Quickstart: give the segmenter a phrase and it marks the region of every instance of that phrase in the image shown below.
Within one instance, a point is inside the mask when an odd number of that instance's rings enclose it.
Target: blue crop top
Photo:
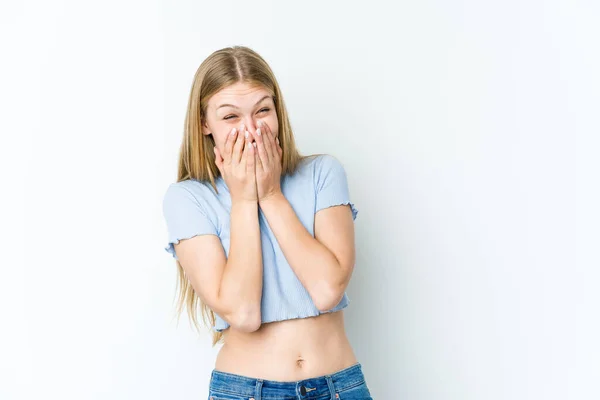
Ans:
[[[163,198],[163,212],[168,231],[168,244],[164,249],[177,259],[174,247],[180,240],[207,234],[218,235],[227,257],[230,245],[230,217],[231,201],[229,192],[223,179],[219,177],[215,182],[219,192],[218,195],[209,182],[190,179],[170,184]],[[316,316],[325,312],[334,312],[346,307],[350,303],[346,293],[333,309],[321,313],[315,306],[308,292],[292,270],[267,223],[266,218],[259,206],[259,224],[261,232],[261,238],[263,265],[263,287],[261,303],[261,319],[263,323],[283,320]],[[342,165],[335,157],[326,154],[303,158],[294,174],[281,176],[281,190],[305,228],[314,236],[314,218],[316,211],[336,205],[351,205],[353,220],[359,212],[350,201],[346,174]],[[221,331],[229,327],[228,323],[215,313],[216,323],[212,330]]]

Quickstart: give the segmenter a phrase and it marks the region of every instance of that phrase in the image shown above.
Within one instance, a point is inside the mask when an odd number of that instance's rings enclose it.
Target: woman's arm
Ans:
[[[165,214],[175,238],[182,237],[192,238],[175,245],[175,251],[194,289],[204,302],[232,326],[237,329],[249,332],[257,330],[261,324],[262,270],[262,257],[255,173],[255,155],[253,147],[248,138],[234,128],[228,136],[222,153],[215,147],[215,162],[230,191],[232,204],[230,212],[230,245],[229,254],[227,258],[216,231],[197,201],[189,196],[182,198],[173,196],[177,193],[188,193],[174,190],[165,200]]]
[[[219,238],[215,235],[201,235],[188,239],[182,240],[174,246],[178,259],[195,291],[205,303],[235,329],[250,332],[257,330],[261,324],[261,315],[260,310],[262,291],[262,257],[257,202],[240,202],[232,204],[231,215],[231,233],[229,257],[226,256]]]
[[[298,218],[290,204],[281,191],[262,200],[260,206],[289,264],[303,285],[309,293],[316,307],[321,311],[326,311],[335,307],[341,299],[350,280],[355,261],[354,224],[351,210],[348,205],[334,206],[320,210],[315,215],[314,238],[307,230]]]
[[[282,149],[279,145],[279,140],[267,124],[263,124],[259,123],[260,127],[253,136],[256,140],[258,153],[257,180],[258,203],[283,252],[286,259],[320,311],[326,311],[335,307],[341,299],[351,276],[355,258],[354,231],[354,212],[350,206],[345,173],[342,166],[332,157],[321,158],[318,163],[315,185],[317,198],[314,228],[315,238],[310,234],[298,218],[289,202],[282,193],[280,183]]]
[[[240,325],[244,326],[246,331],[255,331],[261,326],[261,306],[263,271],[260,229],[258,219],[258,205],[256,201],[241,201],[232,203],[231,216],[230,249],[228,258],[219,287],[218,299],[225,304],[229,304],[230,309],[238,310]]]

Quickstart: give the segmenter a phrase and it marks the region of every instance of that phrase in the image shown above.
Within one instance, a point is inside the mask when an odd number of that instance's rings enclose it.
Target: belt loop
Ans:
[[[328,386],[330,390],[331,395],[330,399],[333,400],[337,400],[337,395],[335,391],[335,387],[334,386],[333,381],[330,375],[325,375]]]
[[[262,398],[262,394],[261,392],[263,383],[263,379],[258,378],[256,382],[255,393],[254,399],[257,400],[261,400]]]

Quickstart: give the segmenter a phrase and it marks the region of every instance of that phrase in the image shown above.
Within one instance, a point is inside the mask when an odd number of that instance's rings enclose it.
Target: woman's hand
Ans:
[[[281,162],[282,150],[279,144],[278,138],[275,138],[273,133],[265,122],[260,119],[257,123],[259,126],[254,136],[256,144],[256,149],[258,154],[256,158],[256,179],[258,200],[259,204],[266,199],[274,194],[281,193],[280,182],[282,167]]]
[[[224,151],[222,155],[215,145],[214,149],[216,165],[226,183],[229,190],[232,201],[257,201],[256,169],[255,171],[256,159],[256,151],[244,126],[242,124],[239,132],[235,127],[226,138]]]

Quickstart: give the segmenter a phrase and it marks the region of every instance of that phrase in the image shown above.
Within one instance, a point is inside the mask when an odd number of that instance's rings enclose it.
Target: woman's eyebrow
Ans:
[[[223,107],[230,107],[238,109],[240,108],[236,106],[231,104],[222,104],[216,108],[217,110]],[[270,97],[270,95],[266,95],[258,101],[255,105],[255,106],[262,102],[264,100]]]

